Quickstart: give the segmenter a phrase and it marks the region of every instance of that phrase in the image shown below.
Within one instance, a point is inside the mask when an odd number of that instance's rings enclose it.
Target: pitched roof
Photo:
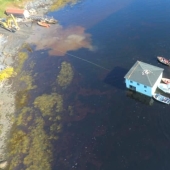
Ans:
[[[8,8],[4,11],[8,14],[24,14],[25,9],[24,11],[24,9],[14,8]]]
[[[163,69],[159,67],[154,66],[140,61],[137,61],[128,72],[125,76],[124,78],[137,82],[141,84],[145,84],[144,85],[152,87],[156,82],[158,78],[163,71],[165,69]]]

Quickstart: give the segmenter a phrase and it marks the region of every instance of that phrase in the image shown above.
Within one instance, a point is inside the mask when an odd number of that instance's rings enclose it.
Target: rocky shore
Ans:
[[[12,81],[11,79],[4,80],[0,82],[0,110],[1,108],[0,120],[0,169],[4,169],[7,165],[8,164],[7,162],[6,145],[10,132],[11,128],[13,124],[13,118],[15,115],[15,98],[16,92],[13,87],[13,80],[15,81],[14,77]],[[11,67],[14,65],[18,58],[18,53],[21,49],[22,45],[26,42],[27,38],[32,34],[35,34],[32,31],[31,23],[20,23],[19,25],[21,29],[16,32],[17,33],[12,33],[7,31],[2,28],[0,28],[0,69],[3,70],[4,68]],[[43,15],[47,12],[48,12],[50,5],[52,5],[53,1],[49,0],[36,0],[31,2],[27,2],[24,6],[24,8],[29,10],[32,9],[37,9],[37,15]]]

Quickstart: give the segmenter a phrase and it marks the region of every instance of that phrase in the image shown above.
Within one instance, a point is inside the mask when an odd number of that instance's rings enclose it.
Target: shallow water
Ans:
[[[37,64],[33,71],[39,74],[34,82],[39,88],[35,90],[33,96],[35,97],[44,93],[48,94],[55,91],[63,95],[65,111],[60,113],[63,117],[61,121],[63,128],[59,135],[59,139],[53,143],[54,148],[53,153],[53,169],[59,169],[66,170],[70,169],[93,170],[109,170],[113,169],[118,170],[166,170],[170,168],[170,123],[169,106],[157,102],[150,98],[145,97],[128,91],[125,86],[123,77],[134,63],[138,60],[164,68],[164,77],[168,76],[170,71],[168,67],[162,65],[156,60],[156,56],[161,55],[168,58],[170,54],[169,42],[170,44],[169,33],[170,24],[169,19],[170,13],[169,8],[170,2],[166,0],[157,0],[153,1],[149,0],[117,0],[113,1],[107,0],[86,0],[78,3],[72,7],[68,6],[58,11],[47,14],[59,20],[59,25],[53,25],[49,30],[42,28],[34,28],[41,32],[41,36],[36,35],[30,42],[36,44],[35,51],[29,56]],[[74,72],[74,78],[70,85],[66,88],[58,88],[55,82],[60,68],[61,61],[66,61],[72,64]],[[74,56],[79,57],[92,62],[106,68],[106,70],[76,58]],[[70,116],[69,106],[74,113]]]

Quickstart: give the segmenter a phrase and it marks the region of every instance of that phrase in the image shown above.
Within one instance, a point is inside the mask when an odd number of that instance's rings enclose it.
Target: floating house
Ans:
[[[154,94],[157,87],[161,80],[163,73],[163,71],[164,69],[148,64],[140,61],[137,61],[128,72],[125,76],[125,80],[126,86],[127,88],[132,90],[143,94],[151,97]]]
[[[30,14],[29,14],[28,10],[21,9],[17,8],[8,8],[5,10],[5,14],[8,15],[13,14],[13,16],[20,18],[29,18]]]

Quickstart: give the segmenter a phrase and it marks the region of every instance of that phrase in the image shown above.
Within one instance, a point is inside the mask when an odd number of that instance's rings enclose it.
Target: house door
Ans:
[[[136,87],[131,85],[129,86],[131,90],[136,91]]]

